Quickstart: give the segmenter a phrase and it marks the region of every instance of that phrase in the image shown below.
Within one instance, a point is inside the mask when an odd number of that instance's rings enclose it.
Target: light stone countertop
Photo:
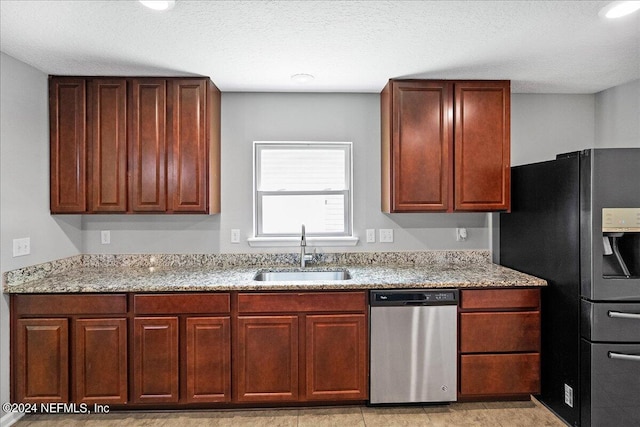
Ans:
[[[160,255],[155,258],[145,257],[151,262],[142,262],[134,256],[120,257],[81,256],[63,260],[49,265],[45,264],[5,274],[4,293],[163,292],[205,291],[336,290],[348,290],[412,288],[519,287],[546,286],[546,281],[490,262],[487,256],[481,251],[451,255],[452,251],[445,253],[393,253],[398,255],[359,255],[357,259],[341,256],[337,256],[306,268],[305,271],[348,270],[352,276],[350,280],[288,281],[263,282],[252,280],[258,271],[296,271],[301,269],[278,257],[279,265],[269,264],[277,255],[267,256],[258,263],[251,257],[240,262],[218,257],[212,262],[211,256],[200,258],[173,255],[169,262],[167,256]],[[245,260],[251,259],[250,266]]]

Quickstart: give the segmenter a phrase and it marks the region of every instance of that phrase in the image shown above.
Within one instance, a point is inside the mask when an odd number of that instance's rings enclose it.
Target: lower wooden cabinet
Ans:
[[[468,396],[491,395],[527,395],[540,393],[540,353],[519,353],[517,354],[484,354],[460,355],[460,375],[461,379],[460,394]]]
[[[499,289],[481,290],[461,290],[459,321],[459,399],[464,400],[477,400],[503,398],[525,398],[540,391],[540,289]]]
[[[133,332],[133,403],[168,404],[231,402],[231,376],[230,302],[228,293],[178,293],[174,294],[137,294],[133,296],[134,327]]]
[[[238,298],[238,315],[234,348],[234,378],[236,382],[235,399],[239,402],[361,401],[368,399],[368,342],[365,292],[275,293],[239,293]]]
[[[228,316],[219,317],[186,317],[186,349],[185,354],[186,376],[186,389],[184,398],[187,403],[208,402],[229,402],[231,397],[231,387],[230,320]]]
[[[13,355],[15,363],[14,394],[12,401],[28,403],[45,402],[67,402],[69,397],[68,377],[69,373],[68,339],[69,333],[68,318],[27,318],[17,320],[17,327],[15,345],[13,349]]]
[[[104,318],[92,319],[78,319],[74,321],[75,335],[73,351],[74,355],[73,372],[73,382],[75,401],[91,404],[95,403],[106,404],[126,403],[128,378],[127,369],[127,318]]]
[[[368,370],[368,351],[366,318],[364,314],[338,314],[334,315],[306,315],[306,397],[310,400],[365,400],[368,396],[367,384]]]
[[[237,340],[235,358],[237,402],[286,401],[297,401],[299,396],[298,363],[299,346],[298,341],[298,316],[293,314],[288,316],[239,316],[237,322]]]
[[[15,394],[17,402],[65,402],[72,401],[80,403],[127,403],[127,318],[24,318],[17,321],[16,348],[14,353],[16,360]],[[69,331],[70,323],[74,329],[73,340]],[[71,347],[73,358],[68,355]],[[70,378],[72,387],[70,391]]]
[[[365,401],[368,396],[368,342],[366,292],[308,293],[275,293],[243,294],[238,304],[244,312],[235,317],[233,378],[235,382],[232,400],[231,323],[229,294],[145,294],[129,296],[131,310],[127,309],[127,295],[103,299],[98,295],[76,296],[48,295],[12,297],[13,340],[12,349],[13,391],[12,400],[16,402],[64,402],[147,405],[209,403],[252,403],[318,401]],[[93,317],[86,317],[89,311],[95,312]]]
[[[134,385],[134,394],[133,399],[134,403],[177,403],[179,399],[178,322],[178,317],[134,317],[133,377]]]
[[[13,295],[11,300],[12,344],[12,401],[30,403],[66,402],[115,404],[126,403],[128,399],[127,386],[128,382],[126,298],[125,294],[96,295]]]

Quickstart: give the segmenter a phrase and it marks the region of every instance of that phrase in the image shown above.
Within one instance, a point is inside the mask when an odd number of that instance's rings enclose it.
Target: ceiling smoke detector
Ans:
[[[598,15],[603,16],[612,19],[619,18],[630,14],[640,9],[640,1],[615,1],[602,8]]]
[[[159,11],[164,11],[172,9],[175,5],[175,0],[139,0],[139,2],[148,8]]]

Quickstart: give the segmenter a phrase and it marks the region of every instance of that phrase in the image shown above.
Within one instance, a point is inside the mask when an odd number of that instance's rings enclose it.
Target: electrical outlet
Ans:
[[[468,237],[467,230],[466,228],[456,228],[456,240],[459,241],[466,241],[467,237]]]
[[[25,256],[30,254],[30,237],[25,238],[13,239],[13,257]]]
[[[394,241],[393,234],[393,229],[380,229],[379,232],[379,241],[382,243],[390,243]]]
[[[110,231],[108,230],[102,230],[101,233],[101,242],[103,245],[110,244]]]
[[[375,243],[376,239],[375,238],[375,229],[367,229],[366,232],[366,242],[369,243]]]
[[[573,403],[573,388],[566,384],[564,384],[564,400],[565,404],[573,408],[574,404]]]
[[[231,243],[240,243],[240,230],[238,229],[231,229]]]

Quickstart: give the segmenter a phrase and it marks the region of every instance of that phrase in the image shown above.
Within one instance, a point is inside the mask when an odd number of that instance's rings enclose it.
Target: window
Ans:
[[[351,216],[351,143],[317,142],[254,142],[255,234],[257,238],[300,236],[302,223],[305,225],[307,237],[346,237],[352,235]]]

